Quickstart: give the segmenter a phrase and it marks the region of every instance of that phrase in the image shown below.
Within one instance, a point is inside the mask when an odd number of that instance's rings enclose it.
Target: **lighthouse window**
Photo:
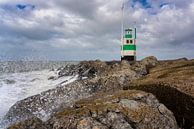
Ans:
[[[129,42],[129,40],[126,40],[127,45]]]
[[[130,40],[131,45],[133,42],[133,40]]]

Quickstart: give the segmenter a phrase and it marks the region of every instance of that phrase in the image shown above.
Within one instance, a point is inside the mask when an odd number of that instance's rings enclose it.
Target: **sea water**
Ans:
[[[47,79],[52,76],[57,77],[57,71],[52,71],[48,69],[48,70],[31,71],[27,72],[17,73],[0,73],[0,124],[2,124],[2,119],[7,112],[8,112],[10,107],[16,103],[16,102],[24,99],[30,96],[32,96],[56,87],[62,82],[66,82],[62,84],[64,85],[70,83],[76,80],[77,78],[77,76],[68,76],[55,79]],[[6,125],[0,125],[0,129],[4,129],[2,128]]]

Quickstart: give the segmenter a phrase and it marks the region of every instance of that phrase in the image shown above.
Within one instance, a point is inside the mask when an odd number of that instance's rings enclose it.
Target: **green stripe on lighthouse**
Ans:
[[[136,45],[123,45],[123,50],[136,50]]]
[[[132,35],[131,34],[127,34],[123,37],[126,38],[132,38]]]

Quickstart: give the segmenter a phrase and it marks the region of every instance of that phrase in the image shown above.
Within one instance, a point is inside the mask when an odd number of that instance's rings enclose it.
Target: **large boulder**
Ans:
[[[177,124],[172,112],[167,109],[164,105],[158,102],[158,100],[151,94],[140,91],[132,90],[130,91],[120,91],[113,93],[99,93],[91,97],[76,102],[73,107],[65,108],[61,111],[55,114],[47,121],[43,123],[43,128],[45,124],[47,129],[60,129],[64,128],[71,129],[110,129],[108,128],[117,129],[178,129]],[[27,126],[29,122],[24,123],[24,125],[22,121],[22,124],[19,123],[21,129],[28,129]],[[17,124],[10,127],[9,129],[17,129]],[[31,119],[27,120],[31,122]],[[35,127],[30,129],[36,129]]]
[[[74,102],[80,99],[85,98],[100,90],[100,86],[96,85],[92,83],[88,83],[88,80],[79,81],[76,81],[62,87],[59,87],[43,92],[40,94],[29,97],[23,100],[19,101],[12,106],[7,113],[4,118],[4,121],[8,121],[8,122],[12,123],[24,120],[33,117],[37,117],[44,120],[48,119],[50,116],[52,114],[60,108],[69,106]]]
[[[80,78],[86,77],[91,78],[103,73],[104,72],[106,71],[107,65],[106,63],[99,60],[95,60],[97,61],[83,61],[76,65],[68,65],[65,67],[64,68],[60,68],[58,73],[59,77],[66,76],[79,75]]]
[[[140,61],[135,62],[132,66],[131,69],[135,71],[140,75],[144,76],[148,74],[149,74],[149,70],[154,67],[159,63],[156,57],[152,56],[148,57],[147,57],[143,59]]]
[[[148,57],[147,57],[141,60],[140,62],[141,64],[146,66],[147,68],[151,68],[157,65],[158,63],[158,61],[156,57],[152,56]]]

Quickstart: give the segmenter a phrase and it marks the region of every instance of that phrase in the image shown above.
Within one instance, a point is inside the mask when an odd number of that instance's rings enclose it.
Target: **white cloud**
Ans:
[[[55,60],[58,59],[72,60],[76,59],[80,60],[85,59],[104,59],[111,60],[120,58],[120,41],[121,5],[121,1],[115,0],[88,0],[76,1],[78,0],[50,0],[46,1],[32,0],[27,1],[19,0],[0,0],[0,57],[4,56],[16,59],[28,56],[31,57],[43,57]],[[143,6],[138,5],[133,8],[129,5],[125,12],[125,22],[126,26],[133,26],[135,21],[138,31],[138,57],[142,58],[149,55],[154,55],[162,59],[167,58],[171,58],[181,56],[194,57],[192,53],[193,49],[194,31],[192,28],[194,24],[194,1],[170,0],[161,1],[149,0],[148,2],[152,5],[152,9],[141,8]],[[18,4],[28,4],[35,5],[35,9],[19,11],[14,6]],[[161,3],[165,3],[161,9],[160,7]]]

